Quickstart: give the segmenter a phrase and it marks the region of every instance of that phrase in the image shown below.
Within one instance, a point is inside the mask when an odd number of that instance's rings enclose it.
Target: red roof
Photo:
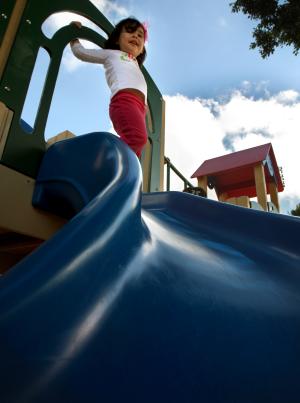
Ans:
[[[192,176],[192,178],[206,176],[208,176],[209,182],[213,182],[217,194],[227,193],[229,197],[237,197],[243,195],[247,195],[254,198],[256,195],[254,172],[253,167],[260,163],[264,163],[267,188],[269,193],[268,184],[274,181],[277,183],[278,191],[283,191],[284,187],[271,143],[240,151],[207,160],[198,168]]]

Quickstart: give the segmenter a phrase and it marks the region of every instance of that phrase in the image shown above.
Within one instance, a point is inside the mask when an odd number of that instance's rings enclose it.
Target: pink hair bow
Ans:
[[[142,25],[144,32],[144,39],[146,43],[148,40],[148,33],[149,23],[145,21],[145,22],[142,23]]]

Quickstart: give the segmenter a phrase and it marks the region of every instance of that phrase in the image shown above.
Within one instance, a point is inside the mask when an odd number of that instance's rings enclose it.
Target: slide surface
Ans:
[[[73,217],[58,233],[0,279],[0,380],[1,402],[73,402],[188,402],[237,403],[277,402],[299,403],[300,389],[300,252],[299,243],[300,221],[296,218],[241,208],[178,192],[167,192],[140,195],[141,175],[138,161],[131,151],[111,135],[94,133],[54,145],[48,151],[37,182],[35,205]],[[85,161],[78,163],[80,154],[86,156]],[[61,174],[62,166],[69,171]]]

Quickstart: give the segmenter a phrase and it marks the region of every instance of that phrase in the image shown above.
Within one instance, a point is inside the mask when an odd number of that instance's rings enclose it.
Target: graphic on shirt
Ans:
[[[125,52],[123,52],[120,57],[121,60],[124,61],[131,62],[129,61],[135,60],[135,59],[132,54]]]

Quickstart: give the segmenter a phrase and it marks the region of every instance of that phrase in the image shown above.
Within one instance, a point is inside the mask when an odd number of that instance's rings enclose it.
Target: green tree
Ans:
[[[297,205],[294,210],[291,210],[291,215],[296,216],[300,216],[300,203],[298,204]]]
[[[249,45],[251,49],[258,48],[260,53],[263,58],[270,56],[278,46],[293,46],[293,54],[297,55],[300,48],[300,0],[236,0],[230,4],[232,11],[236,13],[242,11],[249,19],[259,21],[253,32],[253,37],[254,41]]]

